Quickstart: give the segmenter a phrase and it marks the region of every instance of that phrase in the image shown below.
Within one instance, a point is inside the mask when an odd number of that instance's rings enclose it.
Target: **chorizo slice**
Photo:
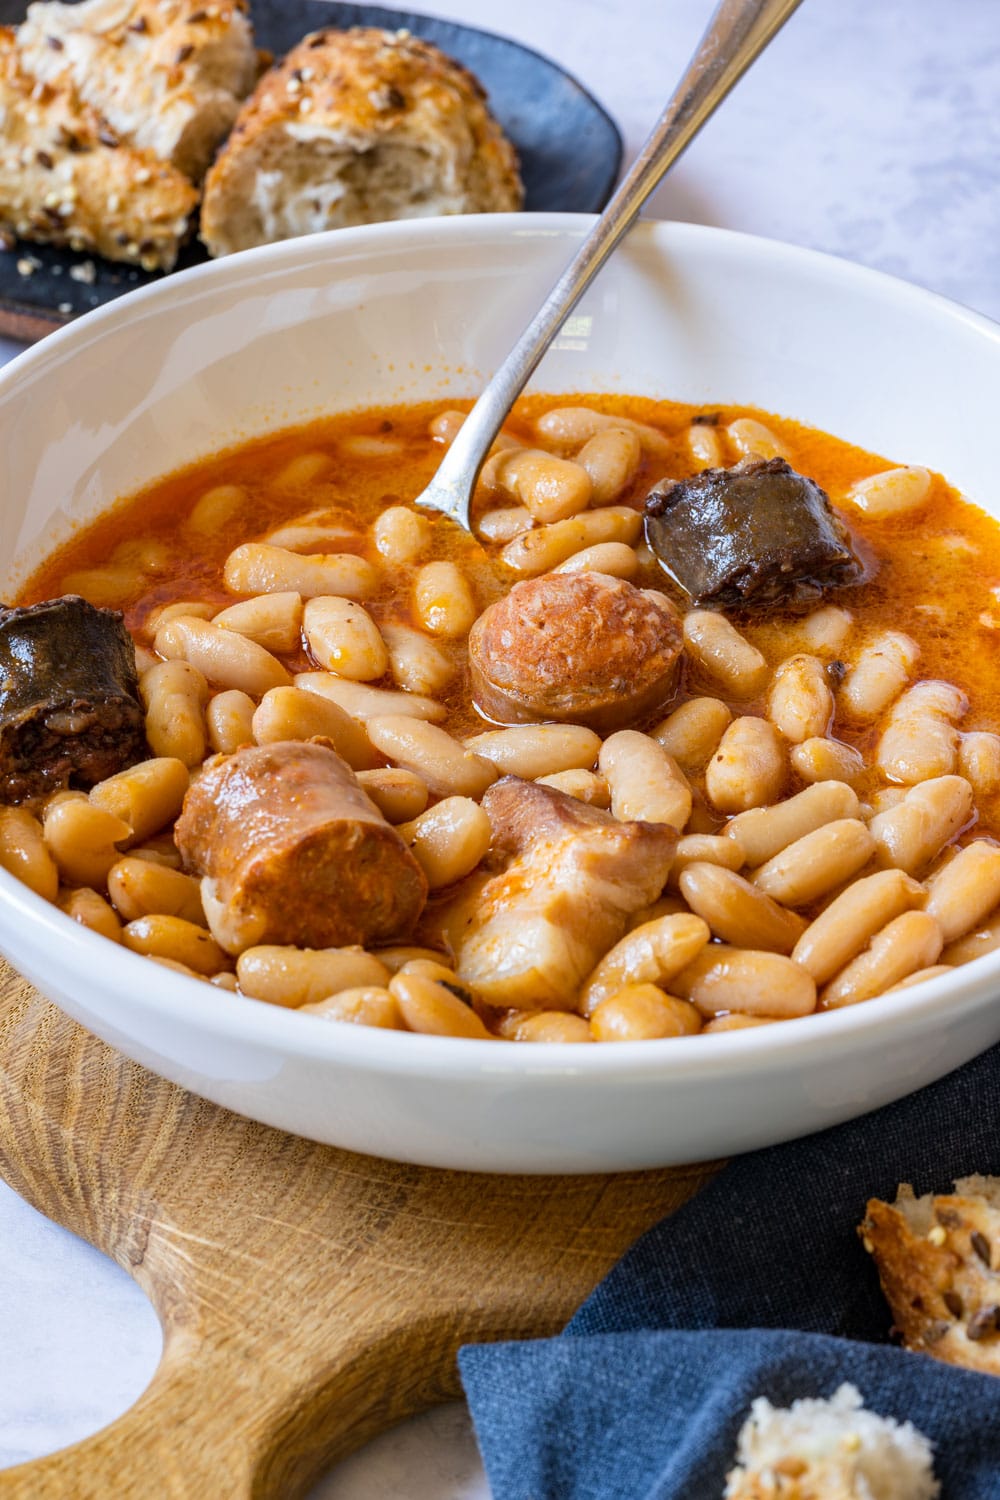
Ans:
[[[474,624],[469,640],[472,691],[477,708],[489,721],[504,724],[550,721],[579,723],[604,733],[631,724],[662,709],[676,691],[683,631],[676,611],[664,597],[643,592],[622,579],[594,572],[546,575],[516,584],[505,598],[488,608]]]
[[[368,797],[348,766],[326,742],[314,740],[241,747],[232,755],[215,757],[188,791],[174,837],[187,869],[202,877],[202,895],[213,936],[232,954],[262,943],[322,948],[405,940],[416,923],[427,897],[427,880],[410,850]]]

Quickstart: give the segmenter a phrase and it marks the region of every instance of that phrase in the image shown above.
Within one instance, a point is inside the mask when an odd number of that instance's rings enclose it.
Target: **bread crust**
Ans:
[[[873,1255],[884,1292],[903,1346],[948,1363],[995,1375],[1000,1374],[1000,1202],[989,1201],[991,1179],[966,1178],[955,1183],[955,1193],[915,1198],[909,1184],[901,1185],[894,1205],[872,1198],[858,1232],[866,1249]]]
[[[430,44],[402,31],[356,28],[345,32],[329,30],[310,34],[265,76],[242,109],[234,129],[206,179],[201,234],[211,254],[221,255],[256,244],[322,229],[402,217],[520,209],[524,198],[514,150],[489,112],[484,91],[472,74]]]
[[[157,159],[152,152],[120,144],[98,114],[78,98],[71,88],[35,83],[20,70],[14,31],[0,27],[0,114],[4,125],[0,141],[0,225],[21,238],[95,252],[109,259],[137,263],[150,270],[172,268],[197,200],[196,189],[176,168]]]
[[[232,127],[242,100],[255,84],[258,66],[245,0],[87,0],[67,5],[58,0],[36,0],[16,34],[21,69],[40,82],[75,93],[101,116],[118,138],[175,166],[195,183],[200,182],[217,146]]]

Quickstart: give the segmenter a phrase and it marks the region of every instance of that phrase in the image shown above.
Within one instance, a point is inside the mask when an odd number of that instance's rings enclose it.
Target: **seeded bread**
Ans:
[[[86,0],[75,5],[48,0],[28,6],[27,18],[18,29],[17,44],[22,70],[38,81],[73,91],[96,111],[118,139],[172,164],[197,184],[201,180],[218,145],[232,127],[242,101],[257,81],[257,61],[245,0]]]
[[[22,238],[92,251],[112,259],[138,263],[149,269],[172,267],[198,195],[189,180],[170,164],[159,161],[150,151],[118,145],[99,116],[68,88],[36,84],[19,69],[14,32],[0,27],[0,228]]]
[[[524,201],[515,152],[487,108],[485,94],[473,75],[431,45],[403,32],[356,28],[345,32],[323,31],[310,35],[260,81],[206,180],[200,232],[211,254],[218,256],[255,245],[326,229],[391,219],[518,209]]]
[[[915,1197],[909,1184],[901,1184],[894,1205],[871,1199],[859,1231],[865,1248],[874,1256],[883,1290],[902,1341],[906,1348],[930,1354],[941,1361],[1000,1375],[1000,1178],[972,1176],[956,1180],[953,1194]]]

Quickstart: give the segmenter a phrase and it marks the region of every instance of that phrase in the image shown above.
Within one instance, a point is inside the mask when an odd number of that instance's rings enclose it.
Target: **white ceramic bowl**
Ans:
[[[74,1018],[139,1062],[221,1104],[285,1129],[359,1151],[439,1166],[497,1171],[566,1172],[651,1167],[741,1151],[821,1128],[885,1103],[944,1074],[1000,1038],[1000,953],[913,989],[842,1011],[737,1034],[591,1047],[475,1043],[340,1026],[222,993],[158,967],[91,934],[0,871],[0,946],[15,964]],[[578,216],[511,215],[375,226],[293,241],[173,276],[51,336],[0,373],[0,446],[6,465],[0,532],[5,596],[50,547],[121,494],[229,443],[340,408],[475,393],[591,223]],[[996,405],[1000,379],[1000,328],[928,293],[829,257],[694,225],[641,224],[599,280],[542,366],[533,386],[549,392],[621,391],[704,403],[747,402],[800,419],[888,456],[940,470],[983,507],[1000,509],[996,478]]]

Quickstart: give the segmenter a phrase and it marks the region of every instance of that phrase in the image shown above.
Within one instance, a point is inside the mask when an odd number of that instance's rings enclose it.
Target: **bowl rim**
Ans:
[[[536,1047],[496,1038],[486,1047],[475,1039],[392,1032],[291,1013],[288,1008],[241,996],[234,1006],[232,993],[171,971],[92,932],[0,868],[0,909],[62,951],[58,969],[97,970],[112,990],[129,993],[128,1005],[223,1040],[259,1046],[322,1066],[328,1062],[372,1073],[470,1079],[487,1073],[529,1079],[662,1078],[681,1074],[687,1080],[756,1071],[761,1064],[784,1067],[817,1052],[841,1057],[860,1044],[896,1040],[909,1028],[948,1018],[964,1007],[977,1007],[1000,974],[1000,950],[922,984],[879,997],[879,1005],[858,1004],[789,1021],[700,1037],[696,1049],[683,1036],[592,1047],[558,1042]],[[582,238],[597,216],[577,213],[510,213],[405,221],[330,231],[257,248],[181,271],[86,314],[18,355],[0,370],[0,403],[12,386],[44,377],[48,369],[112,333],[170,305],[199,301],[222,282],[234,290],[249,283],[259,293],[263,281],[329,261],[331,269],[381,248],[432,247],[442,241],[476,245],[514,236]],[[640,246],[689,249],[718,245],[737,255],[793,267],[912,306],[922,314],[961,324],[1000,348],[1000,324],[937,293],[832,254],[734,230],[663,220],[643,220],[631,230],[630,240]]]

